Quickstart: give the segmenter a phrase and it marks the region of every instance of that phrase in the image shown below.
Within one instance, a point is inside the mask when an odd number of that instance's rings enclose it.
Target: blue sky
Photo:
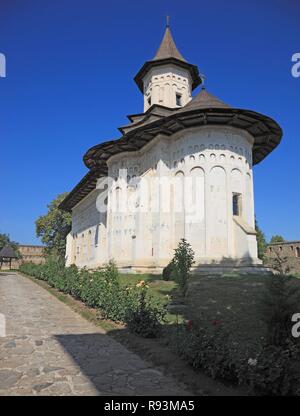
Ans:
[[[200,69],[207,77],[206,86],[209,91],[233,106],[251,109],[273,117],[283,127],[284,135],[281,145],[260,164],[254,167],[255,209],[259,223],[268,238],[275,234],[281,234],[287,239],[300,239],[300,167],[299,107],[300,97],[300,79],[291,76],[291,56],[300,50],[300,5],[298,0],[217,0],[210,2],[195,0],[138,0],[112,0],[108,2],[96,0],[0,0],[0,52],[5,54],[7,61],[7,78],[0,78],[0,175],[1,179],[0,232],[5,232],[21,243],[36,243],[34,220],[46,211],[46,205],[59,193],[70,190],[87,171],[82,161],[83,154],[89,147],[106,140],[119,137],[117,127],[127,123],[126,115],[142,112],[143,100],[133,78],[143,63],[153,57],[163,35],[166,15],[171,15],[171,27],[177,45],[183,56]]]

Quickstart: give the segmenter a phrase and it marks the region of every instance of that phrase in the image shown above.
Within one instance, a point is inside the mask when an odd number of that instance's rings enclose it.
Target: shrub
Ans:
[[[291,339],[291,331],[292,325],[291,318],[294,313],[298,311],[299,300],[299,291],[298,287],[295,283],[294,285],[295,279],[281,274],[268,277],[266,281],[265,288],[262,299],[262,304],[260,309],[261,319],[265,322],[267,331],[266,338],[267,344],[276,346],[285,345],[288,339]]]
[[[80,295],[80,299],[89,307],[98,307],[102,292],[104,287],[103,276],[101,272],[96,272],[90,273],[86,270],[82,270],[79,274],[79,281],[73,283],[73,287],[75,288],[77,283],[77,290]]]
[[[251,394],[262,395],[277,395],[281,396],[290,395],[300,395],[300,347],[289,341],[283,346],[260,346],[260,349],[256,351],[251,350],[230,338],[230,336],[221,325],[212,329],[206,328],[199,328],[195,330],[188,327],[180,327],[174,334],[173,346],[179,355],[189,362],[194,368],[203,370],[207,374],[212,377],[248,386]]]
[[[271,345],[263,347],[261,351],[255,359],[250,359],[248,362],[248,366],[244,374],[244,381],[249,384],[254,394],[277,396],[300,395],[300,349],[294,344],[289,341],[284,345],[279,346]]]
[[[21,271],[38,279],[47,281],[49,285],[82,301],[88,306],[100,309],[101,317],[117,321],[126,322],[130,330],[142,336],[150,337],[156,335],[164,315],[164,309],[159,305],[155,304],[146,292],[147,287],[124,287],[120,284],[118,271],[115,265],[112,261],[102,270],[92,272],[84,268],[80,270],[75,266],[71,266],[66,268],[61,260],[51,256],[44,265],[24,264],[20,267]]]
[[[125,317],[125,321],[130,331],[134,333],[143,337],[148,338],[156,337],[159,333],[165,314],[165,311],[162,306],[154,302],[147,292],[148,287],[143,281],[138,284],[137,298],[137,302],[133,303],[131,308],[127,309]]]
[[[101,309],[103,317],[111,319],[117,321],[124,321],[124,317],[126,312],[128,296],[125,290],[121,286],[119,280],[119,275],[115,264],[111,261],[107,266],[102,273],[102,288],[101,293],[98,299],[97,307]]]
[[[189,327],[181,328],[176,334],[176,338],[173,343],[178,353],[196,369],[201,369],[212,378],[218,378],[232,382],[239,382],[240,373],[246,362],[246,358],[249,354],[247,350],[242,350],[237,342],[231,339],[229,334],[225,331],[221,324],[210,328],[204,328],[192,329]]]
[[[183,292],[187,291],[186,290],[187,282],[190,276],[191,268],[194,263],[194,258],[195,254],[190,245],[184,238],[180,240],[177,248],[175,250],[175,254],[172,262],[174,266],[172,275],[174,279],[179,285]]]
[[[175,271],[175,266],[173,261],[171,261],[167,266],[163,268],[163,270],[162,274],[163,280],[168,281],[172,279]]]
[[[267,345],[251,346],[233,339],[220,323],[211,327],[199,328],[192,326],[178,327],[174,333],[174,339],[170,341],[177,353],[196,369],[200,369],[212,377],[248,386],[251,394],[284,396],[289,395],[300,395],[300,345],[288,340],[282,345]]]

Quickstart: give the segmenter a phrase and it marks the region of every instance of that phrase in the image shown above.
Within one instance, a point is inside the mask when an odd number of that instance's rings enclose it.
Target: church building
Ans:
[[[174,41],[168,24],[163,39],[153,59],[144,63],[134,79],[143,97],[144,112],[127,116],[130,122],[118,129],[122,136],[118,139],[101,143],[88,150],[84,156],[84,162],[89,171],[62,202],[61,208],[72,213],[72,229],[67,238],[66,255],[66,265],[75,264],[79,267],[97,268],[105,265],[110,259],[114,260],[121,271],[159,273],[170,261],[181,238],[186,238],[195,252],[195,267],[237,267],[245,269],[259,267],[255,226],[253,184],[253,166],[259,163],[280,143],[282,131],[279,125],[269,117],[253,111],[232,107],[210,93],[203,87],[203,78],[196,65],[190,63],[181,55]],[[201,91],[192,94],[198,86]]]

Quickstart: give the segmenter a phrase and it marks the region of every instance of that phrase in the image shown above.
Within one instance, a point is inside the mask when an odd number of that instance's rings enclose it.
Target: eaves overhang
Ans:
[[[173,64],[189,71],[192,81],[192,90],[193,90],[202,83],[198,68],[197,66],[178,59],[171,57],[169,58],[149,61],[145,62],[145,63],[134,78],[134,80],[138,86],[141,92],[143,93],[143,80],[147,73],[154,67],[166,65]]]
[[[282,136],[282,129],[272,118],[250,110],[230,108],[204,108],[200,109],[194,109],[187,111],[182,111],[183,109],[153,122],[137,127],[126,134],[119,139],[112,141],[99,144],[88,150],[83,159],[88,168],[93,168],[100,166],[112,156],[123,152],[140,150],[146,144],[151,141],[154,137],[160,133],[170,136],[184,129],[204,125],[218,125],[234,127],[245,130],[254,137],[253,152],[253,163],[254,165],[260,162],[280,143]]]
[[[235,127],[246,131],[254,138],[253,149],[253,166],[259,163],[277,147],[281,140],[282,136],[282,129],[272,118],[250,110],[231,108],[212,108],[193,109],[184,111],[184,108],[170,115],[150,123],[136,128],[130,131],[119,139],[106,142],[96,145],[87,151],[83,158],[85,165],[91,170],[70,193],[61,205],[61,208],[69,211],[95,187],[99,177],[107,175],[107,162],[110,157],[125,152],[131,152],[139,150],[154,139],[159,134],[163,134],[168,137],[187,128],[210,125],[215,126],[226,126]]]

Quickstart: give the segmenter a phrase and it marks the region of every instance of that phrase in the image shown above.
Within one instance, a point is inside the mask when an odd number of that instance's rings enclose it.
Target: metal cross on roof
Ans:
[[[200,73],[199,75],[201,80],[202,88],[204,89],[205,88],[205,84],[206,76],[204,74]]]

